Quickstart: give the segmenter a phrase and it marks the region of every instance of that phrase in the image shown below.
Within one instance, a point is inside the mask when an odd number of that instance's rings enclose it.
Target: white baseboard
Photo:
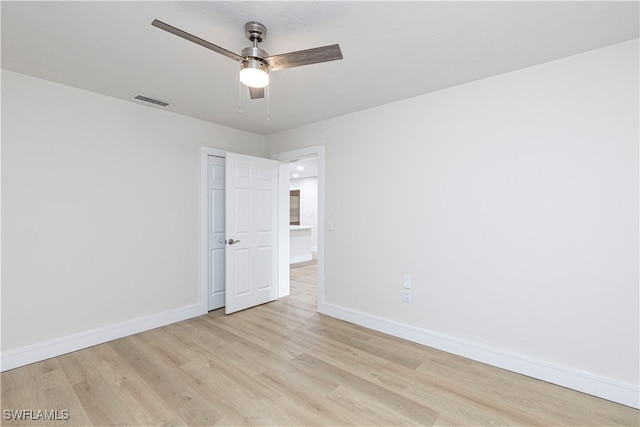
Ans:
[[[585,372],[497,349],[487,347],[430,331],[327,303],[320,303],[318,308],[320,313],[394,336],[494,366],[555,384],[635,408],[640,408],[640,388],[635,386]]]
[[[291,256],[290,259],[290,264],[298,263],[302,262],[311,261],[313,258],[311,254],[307,254],[309,255],[303,255]]]
[[[122,322],[48,341],[2,352],[0,356],[0,371],[5,371],[89,347],[134,334],[205,314],[200,303],[189,306]]]
[[[327,303],[321,303],[318,308],[320,313],[414,342],[552,383],[635,408],[640,408],[640,388],[635,386],[574,369],[487,347],[397,322]],[[202,315],[206,313],[200,303],[191,306],[151,315],[56,339],[3,352],[0,356],[0,371],[5,371],[141,332]]]

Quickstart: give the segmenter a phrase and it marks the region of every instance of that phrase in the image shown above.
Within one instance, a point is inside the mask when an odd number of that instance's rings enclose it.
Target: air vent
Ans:
[[[135,95],[130,98],[135,101],[137,101],[143,103],[151,104],[165,108],[173,104],[170,103],[165,101],[164,101],[148,97],[140,94]]]

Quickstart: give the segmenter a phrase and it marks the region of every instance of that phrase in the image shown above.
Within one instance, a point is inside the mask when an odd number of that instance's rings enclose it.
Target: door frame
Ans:
[[[286,162],[286,169],[288,172],[289,161],[316,156],[318,169],[318,259],[317,310],[320,312],[325,300],[324,274],[325,264],[325,149],[324,145],[318,145],[272,154],[271,158],[282,162]],[[289,239],[288,218],[289,214],[288,209],[289,192],[288,179],[287,182],[287,188],[280,187],[280,200],[286,199],[287,203],[287,209],[285,212],[287,228],[286,229],[286,238]],[[289,263],[288,250],[289,246],[287,243],[287,258],[283,261],[282,255],[280,258],[281,266],[278,268],[283,269],[282,263],[286,261],[286,271],[289,272]],[[287,286],[289,286],[289,275],[287,275]],[[280,215],[281,222],[284,216]],[[282,225],[280,232],[283,235]]]
[[[323,145],[320,145],[272,154],[271,158],[285,163],[280,166],[280,177],[285,174],[288,179],[288,162],[306,157],[316,156],[318,163],[318,285],[317,306],[318,312],[324,303],[325,226],[325,150]],[[202,314],[208,313],[208,253],[207,237],[208,219],[208,156],[210,155],[226,158],[229,151],[206,147],[201,147],[200,166],[200,309]],[[289,179],[279,181],[279,240],[288,244],[279,245],[278,282],[278,298],[288,295],[290,290],[289,259],[289,212],[288,208],[289,194]],[[281,226],[286,223],[286,227]]]

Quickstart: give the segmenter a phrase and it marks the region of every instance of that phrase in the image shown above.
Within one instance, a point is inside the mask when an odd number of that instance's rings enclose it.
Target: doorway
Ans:
[[[291,161],[289,165],[290,213],[289,217],[290,239],[290,265],[317,259],[318,246],[317,242],[318,226],[318,197],[317,156]]]
[[[324,199],[324,146],[314,146],[271,155],[273,159],[288,163],[289,167],[290,188],[288,190],[300,190],[300,226],[307,225],[312,235],[311,246],[312,263],[317,263],[317,308],[324,304],[324,242],[325,234]],[[294,251],[298,250],[290,242],[290,267],[309,267],[304,257],[298,258],[299,263],[291,263],[296,260],[295,256],[302,255]],[[305,188],[307,188],[307,201],[314,200],[315,209],[305,206],[304,200]],[[302,180],[311,176],[315,175],[315,185],[310,181],[304,182]],[[291,283],[293,283],[294,274],[292,270]],[[302,166],[304,168],[298,171],[298,166]],[[288,208],[286,215],[290,215]],[[316,195],[309,194],[315,191]]]

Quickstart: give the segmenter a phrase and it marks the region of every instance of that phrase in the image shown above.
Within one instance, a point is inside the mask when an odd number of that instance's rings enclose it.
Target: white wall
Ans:
[[[115,99],[3,70],[2,81],[2,352],[25,348],[144,317],[178,310],[199,303],[199,189],[200,147],[204,146],[259,156],[264,155],[264,138],[130,102]]]
[[[639,349],[638,178],[638,40],[635,40],[269,136],[266,145],[271,154],[323,143],[326,147],[326,218],[336,228],[326,234],[325,312],[389,331],[405,331],[407,337],[418,337],[484,360],[508,360],[535,377],[537,369],[570,374],[565,386],[582,375],[592,383],[577,387],[594,394],[608,395],[598,388],[612,387],[626,396],[616,400],[638,406]],[[402,303],[402,274],[413,275],[413,303]]]
[[[311,178],[290,179],[290,190],[300,190],[300,208],[301,212],[300,225],[307,226],[317,227],[318,223],[318,181],[317,177],[309,177]],[[311,230],[311,246],[312,251],[317,252],[318,248],[318,231],[316,227]]]

